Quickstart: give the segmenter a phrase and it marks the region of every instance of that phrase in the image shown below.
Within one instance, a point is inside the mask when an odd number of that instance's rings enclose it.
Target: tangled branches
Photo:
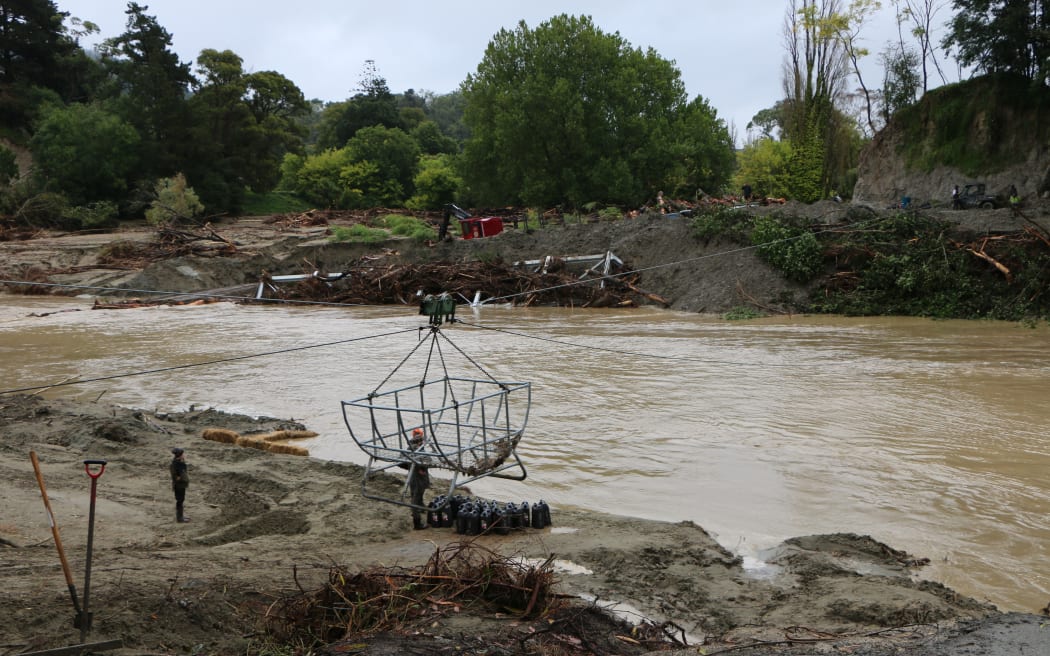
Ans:
[[[324,587],[276,600],[269,608],[264,619],[265,631],[278,642],[302,644],[326,644],[346,637],[405,629],[417,621],[469,606],[510,613],[523,618],[541,617],[558,605],[558,599],[551,589],[555,582],[551,559],[536,565],[505,557],[470,542],[457,542],[438,549],[424,566],[418,568],[376,567],[354,574],[341,567],[332,567]]]

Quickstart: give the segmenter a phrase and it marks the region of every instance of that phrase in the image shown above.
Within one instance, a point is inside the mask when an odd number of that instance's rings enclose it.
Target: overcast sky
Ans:
[[[275,70],[295,82],[309,100],[340,101],[352,96],[359,85],[366,60],[372,60],[393,93],[410,90],[446,93],[455,90],[468,74],[475,71],[492,36],[502,28],[513,29],[523,19],[531,29],[558,14],[589,15],[604,33],[619,33],[632,47],[653,48],[664,58],[676,62],[690,100],[702,94],[742,139],[754,113],[782,98],[781,83],[784,48],[783,27],[787,3],[782,0],[612,0],[581,2],[573,0],[533,0],[526,2],[491,0],[306,0],[275,2],[264,0],[138,0],[173,37],[173,47],[183,61],[193,64],[201,49],[232,50],[243,59],[246,71]],[[97,39],[115,37],[125,31],[127,3],[120,0],[56,0],[59,9],[101,27]],[[898,34],[890,1],[864,33],[861,43],[871,51],[864,68],[869,89],[882,86],[877,54]],[[944,8],[937,21],[946,22],[951,15]],[[933,37],[939,42],[944,28],[938,28]]]

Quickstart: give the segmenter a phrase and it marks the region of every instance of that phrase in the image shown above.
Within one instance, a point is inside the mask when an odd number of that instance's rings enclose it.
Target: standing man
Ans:
[[[169,467],[172,481],[172,485],[176,502],[176,521],[180,523],[190,522],[184,515],[183,505],[184,503],[186,490],[189,484],[189,480],[187,470],[187,465],[184,458],[184,449],[177,447],[172,449],[173,458]]]
[[[413,526],[414,531],[427,528],[427,524],[422,518],[422,511],[418,508],[423,506],[424,491],[430,487],[429,475],[426,467],[416,464],[413,468],[410,463],[410,473],[409,488],[411,493]],[[424,438],[424,431],[419,428],[414,428],[410,442],[410,449],[414,451],[418,450],[423,446]]]
[[[951,193],[952,205],[952,209],[961,209],[960,193],[959,190],[958,185],[954,185]]]

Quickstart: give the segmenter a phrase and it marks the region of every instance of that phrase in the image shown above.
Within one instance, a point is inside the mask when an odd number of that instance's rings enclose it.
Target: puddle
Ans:
[[[745,575],[757,580],[771,580],[777,577],[781,573],[782,569],[780,566],[769,563],[754,556],[744,555],[742,557],[743,562],[742,565]]]
[[[555,559],[552,563],[554,571],[566,574],[575,575],[592,575],[593,571],[583,566],[567,560]],[[531,566],[540,566],[544,561],[536,559],[524,559],[524,563]]]
[[[589,602],[594,603],[613,615],[619,619],[623,620],[633,625],[637,625],[644,621],[654,621],[639,609],[627,603],[608,600],[599,600],[595,596],[584,593],[579,593],[579,598]],[[699,645],[703,644],[703,637],[687,634],[676,636],[680,638],[684,637],[687,642],[692,645]]]

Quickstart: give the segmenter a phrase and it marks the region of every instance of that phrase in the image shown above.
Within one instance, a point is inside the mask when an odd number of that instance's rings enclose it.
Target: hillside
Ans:
[[[1009,187],[1015,185],[1023,199],[1030,201],[1043,197],[1050,189],[1050,150],[1046,137],[1050,124],[1046,120],[1050,107],[1050,94],[1044,89],[1033,89],[1022,80],[988,76],[931,90],[914,106],[899,112],[861,153],[857,184],[853,194],[853,202],[881,207],[894,204],[903,196],[910,196],[916,204],[948,205],[952,185],[983,181],[990,192],[1006,198]]]

